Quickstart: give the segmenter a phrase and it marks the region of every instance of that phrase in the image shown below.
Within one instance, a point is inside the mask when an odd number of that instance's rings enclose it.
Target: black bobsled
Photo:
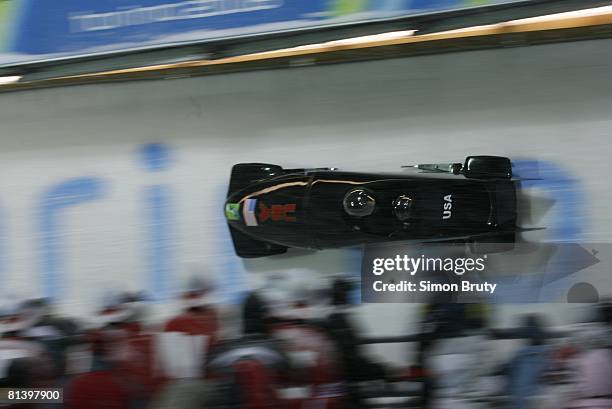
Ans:
[[[437,241],[466,241],[476,251],[480,245],[493,242],[514,243],[517,216],[516,181],[512,179],[511,161],[507,158],[492,156],[470,156],[462,163],[416,165],[409,171],[394,174],[347,172],[327,168],[307,169],[284,169],[277,165],[254,163],[237,164],[233,167],[225,209],[225,215],[230,228],[236,253],[241,257],[250,258],[268,256],[283,253],[289,248],[325,249],[394,241],[432,242]]]

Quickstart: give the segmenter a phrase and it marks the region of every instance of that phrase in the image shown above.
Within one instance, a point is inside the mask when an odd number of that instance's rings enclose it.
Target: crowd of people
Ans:
[[[139,294],[123,293],[104,305],[88,325],[55,315],[47,300],[30,300],[0,315],[0,388],[63,388],[63,403],[2,402],[0,407],[62,407],[80,409],[212,408],[217,409],[347,409],[371,407],[474,408],[551,408],[612,409],[612,306],[608,303],[589,305],[585,319],[562,330],[548,328],[539,315],[524,316],[521,325],[511,330],[490,329],[491,306],[484,304],[429,304],[422,307],[420,323],[409,340],[411,365],[387,365],[370,357],[350,303],[354,282],[339,277],[327,288],[308,289],[301,286],[269,285],[248,294],[240,307],[240,329],[228,336],[217,303],[205,281],[192,285],[181,295],[182,311],[166,322],[153,326],[146,324],[146,303]],[[503,363],[496,359],[495,341],[513,339],[520,344]]]

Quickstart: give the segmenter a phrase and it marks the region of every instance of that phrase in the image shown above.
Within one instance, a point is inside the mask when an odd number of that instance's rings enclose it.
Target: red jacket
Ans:
[[[237,376],[237,380],[240,387],[240,392],[244,409],[279,409],[283,408],[277,396],[275,388],[276,383],[274,374],[262,364],[254,360],[242,360],[234,364]]]
[[[217,313],[214,309],[208,308],[203,308],[198,311],[187,311],[173,318],[165,324],[164,331],[169,332],[175,331],[185,333],[191,335],[203,335],[208,337],[208,345],[211,346],[217,342],[219,329],[220,328]]]
[[[76,376],[72,382],[66,394],[65,399],[66,406],[71,409],[129,409],[131,400],[129,393],[120,380],[111,371],[96,371]]]
[[[310,393],[308,397],[304,398],[291,399],[284,402],[285,406],[289,408],[306,408],[314,406],[323,409],[340,408],[344,399],[344,394],[339,357],[334,344],[323,332],[314,326],[301,324],[286,324],[277,326],[273,330],[273,336],[281,341],[284,353],[288,355],[292,363],[292,379],[288,380],[288,386],[301,386],[310,388]]]

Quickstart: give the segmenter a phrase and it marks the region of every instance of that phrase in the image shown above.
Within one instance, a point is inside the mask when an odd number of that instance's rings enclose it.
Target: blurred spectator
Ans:
[[[213,289],[208,281],[200,278],[193,278],[189,283],[186,289],[181,296],[181,302],[183,306],[183,311],[178,315],[168,321],[163,329],[168,332],[179,332],[191,335],[201,335],[207,337],[207,345],[212,347],[218,340],[220,326],[218,312],[215,307],[216,302],[213,296]]]
[[[316,295],[304,288],[303,283],[295,283],[293,288],[285,286],[284,290],[263,291],[267,296],[270,312],[274,323],[271,328],[271,336],[280,342],[280,347],[289,359],[291,367],[291,375],[284,386],[284,406],[292,408],[304,408],[315,407],[323,409],[341,407],[344,396],[344,387],[341,376],[340,358],[336,346],[326,334],[321,327],[315,326],[310,319],[313,317],[313,304],[316,300]]]
[[[99,329],[103,330],[109,328],[120,329],[131,334],[137,334],[143,331],[146,317],[146,298],[142,293],[134,292],[111,292],[107,293],[102,303],[101,307],[96,313],[94,320],[94,326]]]
[[[354,324],[349,312],[350,304],[349,300],[354,286],[348,279],[340,278],[334,281],[332,285],[331,298],[333,309],[326,322],[324,327],[328,335],[334,343],[340,357],[341,376],[347,383],[347,403],[349,407],[362,407],[364,403],[357,384],[365,381],[384,381],[386,377],[386,370],[383,365],[373,361],[366,355],[360,342],[360,332]]]
[[[578,358],[576,362],[577,367],[576,369],[578,382],[577,393],[577,398],[571,405],[572,408],[594,409],[612,409],[612,351],[609,346],[604,347],[602,346],[582,353]]]
[[[1,383],[7,386],[20,385],[30,385],[25,387],[54,387],[57,379],[61,374],[46,341],[55,339],[59,334],[53,333],[54,329],[43,330],[42,322],[46,317],[47,305],[40,300],[27,300],[17,308],[13,308],[11,313],[4,316],[0,321],[0,373]],[[61,355],[56,362],[62,362]]]
[[[152,339],[142,332],[144,315],[144,297],[140,294],[130,293],[110,294],[95,318],[96,328],[88,333],[86,339],[90,347],[90,358],[83,357],[84,363],[80,363],[80,372],[72,381],[67,389],[67,402],[69,407],[77,409],[82,408],[125,408],[144,407],[154,390],[156,380],[154,377],[152,353]]]
[[[420,338],[417,347],[416,365],[411,372],[416,376],[420,375],[423,381],[422,400],[422,405],[426,408],[431,407],[431,402],[434,386],[434,381],[427,360],[437,340],[445,337],[447,333],[452,331],[455,325],[461,324],[460,316],[464,307],[459,304],[436,302],[425,304],[421,312]]]
[[[155,382],[151,383],[158,392],[152,404],[156,408],[171,407],[178,402],[182,402],[185,408],[194,407],[199,407],[205,397],[202,393],[205,389],[202,379],[204,368],[204,362],[208,359],[208,355],[215,347],[219,340],[219,320],[216,302],[213,298],[213,289],[207,280],[195,277],[188,282],[186,288],[181,295],[182,311],[166,323],[162,333],[155,334],[153,342],[154,357],[153,361],[155,373],[165,379],[165,383]]]
[[[129,409],[132,405],[132,398],[128,389],[128,385],[125,380],[120,377],[117,371],[105,370],[96,370],[91,372],[79,375],[75,378],[65,394],[65,403],[68,408],[75,409]]]
[[[35,382],[35,377],[33,363],[33,358],[44,355],[44,351],[42,347],[34,342],[20,338],[17,334],[23,327],[24,323],[19,321],[18,316],[13,314],[6,314],[0,321],[0,387],[15,387],[22,388],[33,387]]]
[[[21,307],[22,315],[29,324],[20,333],[21,337],[34,342],[42,347],[44,351],[44,359],[35,361],[36,368],[34,372],[40,380],[42,364],[48,363],[47,369],[42,370],[47,372],[41,386],[52,387],[64,387],[68,381],[67,366],[69,350],[78,342],[78,332],[79,328],[76,322],[70,319],[58,317],[54,312],[50,300],[41,298],[25,301]]]
[[[332,289],[330,283],[320,279],[313,282],[308,288],[308,292],[309,296],[308,301],[308,306],[307,319],[313,324],[319,326],[324,327],[328,317],[333,312],[333,308],[331,299]]]
[[[521,348],[511,361],[509,369],[509,388],[512,406],[518,409],[526,409],[535,407],[536,399],[542,388],[543,375],[551,363],[551,349],[547,344],[547,332],[544,327],[542,321],[542,317],[535,315],[528,315],[523,318],[522,333],[526,341],[527,345]]]
[[[214,385],[215,394],[211,398],[211,405],[216,405],[220,407],[254,409],[277,409],[283,407],[278,391],[282,384],[282,379],[287,379],[289,372],[289,361],[278,344],[271,336],[272,332],[270,310],[265,298],[260,293],[252,292],[247,297],[243,306],[244,336],[237,340],[220,343],[212,350],[207,365],[207,377]]]
[[[580,350],[575,361],[575,375],[576,381],[574,399],[570,406],[571,408],[592,409],[612,409],[612,327],[610,319],[610,303],[606,302],[598,305],[594,309],[594,321],[587,326],[583,326],[579,335],[580,339],[578,343]]]
[[[263,300],[261,295],[253,291],[246,296],[242,311],[243,332],[245,336],[261,336],[268,335],[271,328],[270,324],[271,322],[269,309],[267,305]]]
[[[483,400],[495,394],[499,388],[493,380],[492,376],[495,370],[496,363],[492,345],[487,328],[488,318],[488,307],[484,304],[442,304],[431,307],[435,316],[431,334],[433,338],[424,359],[426,370],[431,378],[432,388],[428,406],[436,408],[472,408],[481,406]]]
[[[350,306],[349,297],[354,288],[353,283],[345,279],[336,279],[332,286],[332,294],[331,301],[334,308],[327,321],[327,325],[326,329],[338,348],[341,357],[344,379],[357,381],[364,380],[377,380],[384,379],[386,375],[385,368],[381,365],[370,360],[366,355],[359,342],[361,332],[353,322],[350,312]]]
[[[141,293],[123,293],[120,298],[120,308],[127,311],[124,321],[115,325],[124,330],[126,334],[123,359],[119,356],[118,370],[124,372],[132,381],[134,385],[132,391],[140,405],[148,402],[151,398],[161,387],[166,379],[156,370],[155,343],[154,334],[145,330],[145,324],[147,317],[146,297]]]

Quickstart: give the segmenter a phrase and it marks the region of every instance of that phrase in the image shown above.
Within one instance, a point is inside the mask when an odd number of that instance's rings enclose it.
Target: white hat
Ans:
[[[13,305],[5,308],[2,314],[5,318],[0,318],[0,334],[4,334],[14,332],[24,332],[33,327],[46,315],[50,314],[50,308],[48,302],[42,299],[31,299],[21,302],[19,306]]]
[[[97,305],[97,309],[94,319],[94,325],[103,326],[114,323],[134,322],[142,320],[145,313],[145,297],[141,292],[125,291],[120,291],[115,288],[108,285],[103,285],[106,289],[99,298]]]
[[[117,305],[117,306],[105,308],[99,311],[98,312],[94,320],[99,326],[103,326],[114,323],[127,322],[133,315],[133,311],[129,307],[122,305]]]
[[[276,318],[293,319],[306,319],[311,318],[310,303],[308,296],[308,292],[301,288],[288,289],[271,287],[261,291],[261,294],[268,307],[270,314]]]
[[[188,309],[190,308],[199,307],[215,304],[219,301],[214,293],[214,289],[206,279],[199,277],[192,277],[187,284],[185,290],[181,295],[181,300],[184,307]]]
[[[13,317],[11,318],[6,318],[0,321],[0,335],[21,331],[28,327],[28,322],[22,320],[17,317]]]

